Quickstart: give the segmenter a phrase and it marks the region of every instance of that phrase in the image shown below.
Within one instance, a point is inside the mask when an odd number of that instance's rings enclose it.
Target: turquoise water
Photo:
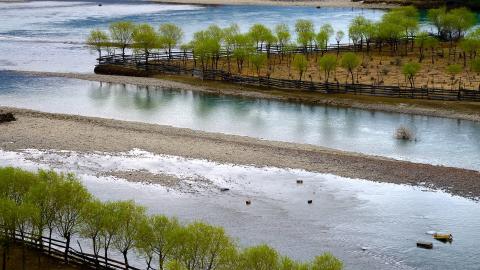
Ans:
[[[0,105],[26,108],[50,112],[75,114],[144,122],[216,132],[248,136],[266,139],[318,145],[338,149],[419,162],[445,165],[480,170],[480,123],[442,118],[331,107],[272,101],[261,99],[253,99],[203,94],[186,90],[138,87],[130,85],[109,84],[61,78],[46,78],[25,76],[14,72],[0,72]],[[394,132],[401,124],[415,131],[417,140],[409,142],[399,141],[394,138]]]

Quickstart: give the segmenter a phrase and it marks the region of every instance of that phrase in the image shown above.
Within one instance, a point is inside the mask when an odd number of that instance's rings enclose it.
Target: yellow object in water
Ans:
[[[444,241],[452,241],[453,239],[453,238],[452,234],[444,234],[436,233],[433,235],[434,239]]]

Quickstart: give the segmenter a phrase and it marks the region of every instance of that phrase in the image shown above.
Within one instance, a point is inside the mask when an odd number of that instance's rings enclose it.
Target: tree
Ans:
[[[140,24],[135,27],[133,34],[134,48],[143,52],[145,57],[145,64],[148,64],[148,58],[150,54],[152,49],[157,48],[159,44],[159,40],[158,36],[153,27],[147,24]]]
[[[28,202],[38,207],[40,213],[37,225],[37,235],[41,236],[44,230],[45,228],[49,231],[48,237],[49,241],[48,246],[49,254],[51,250],[52,238],[52,233],[55,227],[56,210],[57,204],[55,194],[56,187],[60,182],[64,181],[64,176],[53,171],[38,170],[38,182],[30,188],[26,197]],[[40,236],[39,239],[40,249],[43,244]]]
[[[82,209],[81,214],[82,221],[80,231],[80,235],[84,237],[88,238],[92,240],[92,246],[95,259],[97,266],[100,264],[98,258],[101,246],[101,233],[104,229],[107,221],[107,217],[110,213],[107,212],[103,203],[96,199],[86,203]]]
[[[438,48],[439,44],[440,43],[438,39],[434,37],[430,37],[430,35],[424,42],[426,48],[430,48],[431,60],[432,64],[436,63],[435,62],[434,58],[436,49]]]
[[[256,46],[257,51],[258,49],[262,50],[264,44],[268,44],[272,42],[274,38],[274,37],[271,30],[262,24],[256,24],[252,25],[249,30],[249,34]]]
[[[446,7],[440,7],[442,8],[437,8],[428,10],[427,15],[427,17],[432,24],[437,28],[437,35],[440,36],[442,31],[442,20],[446,13]]]
[[[403,66],[402,71],[402,72],[404,75],[408,80],[412,89],[415,87],[415,78],[421,68],[420,64],[416,63],[407,63]]]
[[[133,34],[135,27],[134,23],[133,23],[129,21],[120,21],[118,22],[114,22],[110,24],[109,29],[111,38],[114,45],[120,48],[122,52],[122,58],[124,61],[125,57],[125,50],[131,45],[133,38]]]
[[[470,62],[470,67],[473,72],[480,73],[480,59],[475,59]]]
[[[457,64],[453,64],[446,67],[447,71],[451,76],[451,80],[452,82],[451,84],[452,90],[455,83],[456,75],[460,74],[463,71],[462,66],[461,66]]]
[[[311,270],[342,270],[343,268],[343,263],[335,257],[329,253],[325,253],[320,256],[315,257],[315,258],[312,264]]]
[[[102,56],[102,49],[105,48],[109,41],[108,35],[103,31],[98,29],[94,30],[92,30],[87,38],[86,42],[90,47],[98,52],[99,58],[103,57]]]
[[[275,32],[276,38],[280,47],[281,48],[282,48],[287,44],[290,42],[291,37],[290,30],[287,24],[279,24],[275,26]]]
[[[279,268],[279,257],[278,252],[266,245],[260,245],[245,249],[240,255],[240,265],[239,270],[270,270]]]
[[[120,203],[114,202],[104,202],[104,211],[109,214],[104,216],[103,228],[100,232],[101,244],[103,247],[104,256],[105,260],[105,264],[107,263],[108,251],[113,242],[115,237],[119,234],[122,226],[121,222],[122,220]]]
[[[421,32],[417,34],[415,38],[415,43],[419,49],[419,62],[422,62],[424,58],[425,54],[426,53],[424,53],[427,41],[429,38],[429,36],[427,32]]]
[[[296,54],[294,57],[293,64],[294,68],[299,72],[299,79],[301,82],[304,73],[307,71],[308,67],[308,61],[304,55],[300,54]]]
[[[163,270],[167,261],[173,257],[175,248],[178,244],[176,237],[181,227],[177,219],[169,219],[168,217],[161,215],[155,215],[149,218],[148,222],[152,230],[152,244],[153,252],[158,255],[159,263],[159,269]]]
[[[343,55],[340,62],[341,67],[345,69],[350,75],[351,73],[352,84],[356,83],[355,82],[354,77],[354,72],[356,68],[360,65],[360,60],[358,56],[354,53],[350,52]]]
[[[211,226],[200,222],[196,222],[191,224],[190,224],[179,231],[176,236],[179,242],[176,247],[175,256],[175,260],[181,262],[186,269],[191,270],[201,269],[208,270],[230,269],[227,266],[231,264],[230,257],[236,252],[236,248],[232,241],[225,233],[223,228]]]
[[[340,30],[341,31],[337,31],[335,38],[335,39],[337,43],[337,57],[340,51],[340,43],[344,37],[345,36],[344,32]]]
[[[138,232],[139,226],[146,219],[145,212],[145,208],[137,205],[132,201],[120,201],[115,203],[116,211],[115,215],[119,219],[116,221],[120,224],[117,234],[113,236],[113,244],[118,251],[122,254],[124,259],[126,270],[128,270],[128,253],[134,246],[135,242],[135,238]]]
[[[159,35],[160,43],[166,46],[167,50],[168,49],[169,58],[170,60],[172,56],[171,52],[173,48],[177,46],[181,41],[184,35],[183,30],[178,26],[174,24],[170,23],[166,23],[159,26]]]
[[[267,61],[267,57],[266,54],[259,52],[258,52],[250,55],[250,61],[255,68],[257,73],[257,76],[260,76],[260,71],[263,66]]]
[[[1,230],[0,239],[2,247],[2,270],[6,270],[7,256],[7,252],[8,254],[10,246],[14,240],[11,237],[15,230],[16,222],[16,203],[12,200],[4,198],[0,198],[0,228]]]
[[[334,55],[328,54],[326,55],[325,55],[320,59],[318,65],[319,63],[320,70],[323,70],[325,73],[325,82],[328,83],[331,72],[335,70],[337,65],[337,59]]]
[[[32,185],[38,180],[35,174],[24,170],[18,169],[11,167],[4,168],[0,168],[0,198],[12,199],[16,204],[20,204],[24,201],[27,194]]]
[[[317,45],[322,51],[322,56],[324,50],[327,50],[328,46],[328,42],[333,34],[335,32],[330,24],[325,24],[323,25],[322,25],[318,34],[317,34],[315,38]]]
[[[305,51],[307,51],[308,46],[312,45],[315,36],[314,25],[312,21],[311,20],[299,19],[298,21],[297,19],[295,26],[295,30],[297,34],[297,42],[303,46]]]
[[[84,186],[79,181],[73,174],[64,175],[64,180],[56,185],[53,192],[55,200],[54,204],[56,209],[56,214],[54,223],[59,235],[66,239],[66,246],[64,255],[65,261],[68,261],[68,254],[70,247],[70,243],[72,236],[78,232],[80,228],[80,215],[86,203],[90,200],[91,196]]]

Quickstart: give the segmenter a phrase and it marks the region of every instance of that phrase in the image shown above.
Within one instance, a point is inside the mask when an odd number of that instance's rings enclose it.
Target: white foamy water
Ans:
[[[124,153],[91,153],[85,154],[69,151],[47,151],[30,149],[18,152],[0,151],[0,166],[13,165],[29,169],[48,168],[77,172],[84,183],[93,194],[103,200],[134,199],[137,203],[147,206],[150,212],[177,216],[183,221],[202,220],[222,226],[243,245],[266,243],[297,259],[307,260],[324,251],[330,251],[346,262],[347,269],[434,269],[441,266],[445,269],[452,269],[461,263],[463,269],[475,269],[478,263],[480,234],[477,227],[480,222],[480,208],[477,202],[439,192],[425,190],[421,188],[351,179],[300,170],[244,166],[155,154],[137,149]],[[189,180],[193,177],[214,183],[206,189],[199,181],[190,181],[188,186],[198,185],[197,192],[187,192],[158,185],[133,183],[108,176],[111,170],[130,171],[145,171],[155,174],[166,174]],[[429,231],[448,231],[454,234],[454,242],[450,246],[436,241],[434,250],[428,251],[417,249],[414,244],[418,240],[432,240]],[[229,192],[219,192],[218,187],[229,187]],[[304,185],[296,185],[296,179],[303,179]],[[244,205],[247,199],[253,201],[251,206]],[[307,204],[307,199],[312,199],[314,204]],[[360,247],[369,247],[365,252]]]

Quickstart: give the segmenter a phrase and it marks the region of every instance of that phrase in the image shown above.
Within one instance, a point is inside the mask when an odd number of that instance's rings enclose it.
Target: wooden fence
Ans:
[[[328,94],[348,94],[399,98],[422,99],[452,101],[467,101],[480,102],[480,91],[465,89],[454,90],[433,88],[404,88],[397,86],[374,85],[364,84],[355,84],[331,83],[307,81],[291,80],[239,75],[235,75],[222,70],[207,70],[186,68],[182,65],[176,65],[163,60],[149,62],[147,65],[141,55],[131,56],[127,56],[131,61],[123,61],[121,55],[110,55],[99,59],[99,66],[106,65],[117,65],[126,66],[144,71],[150,74],[180,74],[192,76],[207,80],[219,81],[250,86],[255,86],[288,90],[294,90],[313,91]]]
[[[22,234],[16,230],[15,235],[15,242],[20,245],[24,244],[30,248],[37,250],[46,255],[62,260],[64,259],[66,246],[66,242],[57,239],[41,236],[42,245],[40,245],[40,238],[41,237],[27,233]],[[68,259],[69,263],[85,266],[90,269],[119,270],[123,270],[127,269],[132,270],[140,270],[140,269],[129,265],[127,268],[124,262],[119,261],[109,258],[104,257],[99,255],[96,260],[95,255],[76,250],[70,246],[68,252]]]

